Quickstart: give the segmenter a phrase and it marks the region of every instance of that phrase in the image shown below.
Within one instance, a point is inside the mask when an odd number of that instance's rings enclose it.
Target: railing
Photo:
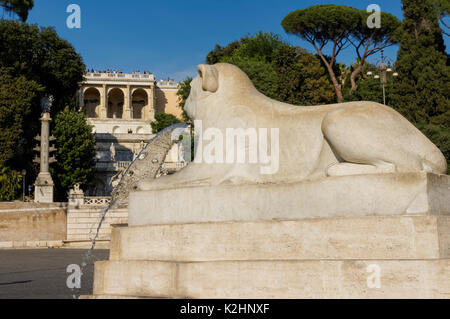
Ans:
[[[167,162],[163,163],[163,169],[170,170],[178,170],[184,168],[187,164],[183,162]]]
[[[84,197],[84,205],[87,206],[106,206],[110,203],[111,199],[111,197]]]
[[[100,170],[117,171],[125,169],[130,165],[131,161],[118,161],[116,162],[98,162],[97,161],[95,169]]]
[[[120,162],[115,162],[115,167],[119,169],[124,169],[128,167],[131,163],[131,161],[118,161]]]
[[[161,80],[163,81],[158,81],[157,84],[159,87],[165,87],[176,88],[178,87],[178,83],[177,82],[169,81],[165,81]]]
[[[144,74],[138,73],[134,74],[122,73],[109,73],[97,72],[91,73],[93,72],[89,72],[85,74],[86,79],[87,78],[103,78],[107,79],[107,78],[136,79],[154,79],[154,75],[152,74]]]

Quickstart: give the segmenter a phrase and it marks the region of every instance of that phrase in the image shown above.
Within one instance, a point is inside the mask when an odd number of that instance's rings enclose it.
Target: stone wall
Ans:
[[[67,242],[91,242],[95,235],[103,213],[105,206],[97,205],[94,203],[89,205],[69,206],[67,217]],[[118,224],[126,224],[128,221],[128,213],[127,209],[117,209],[115,210],[110,210],[106,216],[99,231],[98,241],[110,241],[111,225]]]
[[[66,237],[66,210],[67,206],[65,203],[43,204],[14,202],[12,203],[0,203],[0,248],[37,247],[51,247],[60,246]]]

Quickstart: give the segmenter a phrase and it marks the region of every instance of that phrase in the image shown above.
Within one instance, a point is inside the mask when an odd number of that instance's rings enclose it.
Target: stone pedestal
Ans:
[[[231,200],[231,194],[239,194],[245,188],[252,199],[252,186],[229,186],[223,196],[229,200],[228,205],[221,204],[220,196],[211,197],[212,192],[219,194],[225,188],[211,189],[203,197],[197,197],[197,205],[174,213],[174,201],[165,202],[166,209],[154,211],[156,203],[147,207],[145,212],[153,217],[147,219],[149,224],[114,228],[112,234],[110,260],[95,263],[94,295],[88,298],[240,298],[450,298],[450,176],[426,174],[385,176],[352,176],[358,186],[365,180],[365,189],[360,189],[346,178],[340,180],[330,179],[293,185],[265,185],[261,192],[267,195],[273,193],[292,201],[276,211],[277,196],[271,196],[273,202],[261,197],[267,208],[252,200],[241,202],[238,198]],[[131,195],[129,220],[138,212],[136,200],[145,198],[139,191]],[[199,188],[183,188],[184,195],[198,196]],[[307,197],[321,189],[325,193],[319,198]],[[151,198],[165,193],[158,191],[149,191],[147,196]],[[232,215],[232,208],[244,209],[238,214]],[[357,193],[345,194],[344,189],[350,189]],[[208,206],[215,209],[206,214]],[[212,203],[212,198],[220,201]],[[325,202],[320,204],[321,197]]]
[[[80,185],[76,183],[73,189],[70,189],[68,198],[69,202],[69,205],[72,206],[78,207],[84,205],[84,194],[83,190],[80,189]]]
[[[54,184],[52,179],[50,173],[46,172],[41,172],[38,176],[35,182],[35,202],[38,203],[53,203],[54,199]]]

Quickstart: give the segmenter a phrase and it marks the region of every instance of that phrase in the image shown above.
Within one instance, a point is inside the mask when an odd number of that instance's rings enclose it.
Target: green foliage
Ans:
[[[430,123],[446,125],[450,125],[450,68],[448,56],[446,53],[441,30],[438,23],[436,13],[429,1],[421,1],[403,0],[404,10],[404,20],[400,47],[396,63],[396,70],[400,74],[394,89],[393,100],[393,106],[414,123]]]
[[[278,49],[283,43],[280,39],[279,35],[271,33],[264,33],[260,31],[252,37],[248,36],[241,39],[241,45],[235,48],[232,53],[231,56],[235,58],[245,58],[264,62],[271,63],[273,58],[274,51]]]
[[[333,87],[329,80],[325,70],[320,61],[317,57],[310,54],[303,49],[293,47],[284,44],[279,47],[275,53],[274,62],[278,77],[278,94],[280,101],[292,104],[303,105],[313,105],[326,104],[335,102],[335,97]]]
[[[240,52],[236,50],[237,54],[230,57],[225,57],[220,61],[223,62],[233,64],[237,66],[248,75],[257,90],[261,92],[267,96],[278,100],[278,91],[277,74],[272,64],[268,62],[262,61],[257,58],[246,57],[239,54]]]
[[[322,47],[329,42],[336,40],[337,45],[341,45],[351,33],[352,31],[356,29],[360,22],[359,10],[350,7],[339,5],[317,5],[307,8],[294,11],[288,14],[282,21],[282,25],[286,32],[297,35],[307,41],[315,43]]]
[[[310,105],[334,102],[334,95],[332,87],[318,58],[297,47],[292,47],[281,41],[278,35],[260,32],[252,36],[247,36],[224,47],[218,46],[208,54],[207,63],[213,63],[224,62],[233,64],[241,68],[249,77],[252,82],[259,91],[267,96],[280,101],[300,105]]]
[[[373,101],[378,103],[383,104],[383,94],[380,79],[376,79],[372,76],[367,76],[366,75],[358,77],[357,81],[358,88],[356,92],[351,92],[351,88],[347,87],[344,90],[344,96],[346,101]],[[386,96],[386,105],[392,105],[391,100],[391,96],[395,83],[396,79],[391,76],[387,76],[387,82],[385,86]]]
[[[350,94],[357,90],[356,78],[357,78],[366,62],[367,58],[394,44],[399,42],[401,22],[394,16],[388,13],[382,12],[380,14],[380,28],[369,28],[367,21],[372,13],[365,10],[359,10],[360,20],[358,25],[351,33],[349,40],[352,44],[354,46],[357,58],[357,63],[352,67],[350,79],[351,83]]]
[[[6,67],[10,68],[13,76],[25,76],[28,80],[32,80],[45,87],[45,93],[52,94],[55,98],[55,102],[52,108],[52,115],[62,111],[66,105],[70,104],[78,89],[78,83],[82,81],[85,70],[85,67],[81,57],[69,43],[59,37],[53,28],[40,28],[34,25],[7,20],[0,20],[0,67]],[[35,107],[34,117],[36,121],[40,114],[40,107]]]
[[[423,1],[403,0],[404,20],[402,29],[401,42],[396,63],[396,69],[399,75],[394,87],[392,97],[392,106],[395,108],[418,127],[445,153],[450,165],[450,159],[448,151],[448,142],[450,122],[450,62],[445,50],[442,34],[435,9],[429,0]]]
[[[151,122],[150,125],[151,125],[153,134],[155,134],[170,126],[174,124],[176,124],[182,122],[175,116],[171,114],[161,113],[156,113],[155,116],[155,121]]]
[[[365,10],[359,10],[351,7],[338,5],[318,5],[303,9],[294,11],[288,14],[282,21],[282,25],[286,32],[296,35],[312,44],[328,71],[331,80],[334,86],[337,99],[341,102],[344,100],[342,94],[342,81],[339,77],[340,72],[336,72],[336,59],[340,52],[349,42],[354,46],[356,55],[358,59],[358,65],[352,69],[350,80],[352,85],[351,91],[357,90],[356,78],[360,73],[363,65],[368,57],[393,44],[398,41],[397,33],[401,23],[396,17],[388,13],[381,12],[381,28],[368,28],[367,21],[370,14]],[[325,55],[324,51],[328,44],[331,50],[329,56]]]
[[[4,68],[0,68],[0,166],[7,164],[17,153],[18,147],[26,129],[27,124],[25,120],[27,115],[30,114],[32,106],[42,88],[36,82],[27,80],[23,75],[15,78],[11,76],[10,72]]]
[[[190,86],[192,79],[191,77],[187,77],[185,80],[179,83],[177,94],[178,98],[178,106],[183,110],[182,117],[184,121],[189,121],[189,117],[188,116],[184,110],[184,107],[188,97],[189,97],[191,87]]]
[[[58,36],[53,28],[42,28],[24,23],[1,19],[0,24],[0,68],[6,68],[12,77],[40,85],[39,96],[44,92],[52,95],[56,98],[51,111],[53,117],[67,105],[74,106],[74,97],[78,89],[78,83],[82,81],[85,68],[81,58],[69,43]],[[20,141],[13,163],[15,168],[21,169],[26,168],[30,173],[30,179],[35,178],[36,168],[31,161],[35,155],[32,149],[36,144],[33,138],[40,132],[40,124],[39,120],[41,112],[39,97],[33,98],[30,106],[27,101],[32,97],[25,99],[18,90],[10,100],[17,99],[24,111],[24,121],[27,125],[21,136],[19,131],[11,131],[8,140]],[[12,126],[11,121],[6,124],[0,124],[0,128],[4,130]],[[30,94],[36,90],[29,89]],[[17,116],[21,115],[19,110]]]
[[[249,37],[245,37],[238,41],[234,41],[229,44],[225,47],[223,47],[217,44],[216,45],[214,50],[208,53],[206,60],[207,64],[214,64],[219,63],[222,59],[224,57],[231,57],[235,49],[236,49],[242,45],[248,38]]]
[[[331,80],[335,89],[337,100],[342,103],[343,100],[341,88],[333,69],[338,55],[348,42],[353,33],[357,30],[360,25],[361,19],[360,11],[354,8],[340,5],[318,5],[294,11],[288,14],[282,21],[282,26],[287,33],[294,34],[305,40],[313,45],[323,62],[326,66]],[[329,59],[324,55],[323,50],[328,44],[331,44],[332,51]]]
[[[61,193],[60,196],[66,195],[69,190],[78,182],[82,185],[86,185],[92,176],[93,172],[96,140],[92,132],[92,127],[87,124],[86,116],[82,113],[66,108],[56,116],[54,128],[52,132],[56,139],[56,144],[57,150],[56,155],[57,163],[51,169],[56,184]]]
[[[367,10],[358,10],[360,17],[359,23],[356,28],[352,30],[351,35],[355,41],[357,40],[356,44],[366,45],[370,42],[373,48],[378,47],[376,51],[380,50],[385,46],[379,46],[385,43],[387,44],[390,43],[398,43],[400,34],[401,21],[397,18],[391,14],[384,12],[380,12],[380,28],[370,28],[367,23],[368,19],[372,12],[367,12]]]
[[[29,10],[33,8],[34,4],[34,0],[0,0],[0,6],[4,8],[4,10],[8,12],[17,14],[24,23],[27,19]]]
[[[0,201],[11,201],[16,199],[19,197],[19,193],[22,188],[22,176],[12,171],[8,168],[4,166],[0,165]]]

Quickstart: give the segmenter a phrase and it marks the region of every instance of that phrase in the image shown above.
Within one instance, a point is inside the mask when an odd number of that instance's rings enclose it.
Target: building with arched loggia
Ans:
[[[125,169],[134,158],[153,136],[150,124],[154,119],[156,113],[163,112],[172,114],[181,119],[182,110],[178,107],[177,90],[178,84],[170,80],[166,81],[156,81],[154,75],[147,72],[143,73],[126,74],[119,72],[86,72],[78,94],[78,102],[81,110],[87,115],[88,122],[92,127],[97,139],[96,150],[96,161],[95,176],[85,193],[89,196],[108,196],[112,190],[112,179]],[[170,173],[183,166],[183,161],[180,157],[180,153],[175,146],[168,156],[164,165],[165,173]]]

